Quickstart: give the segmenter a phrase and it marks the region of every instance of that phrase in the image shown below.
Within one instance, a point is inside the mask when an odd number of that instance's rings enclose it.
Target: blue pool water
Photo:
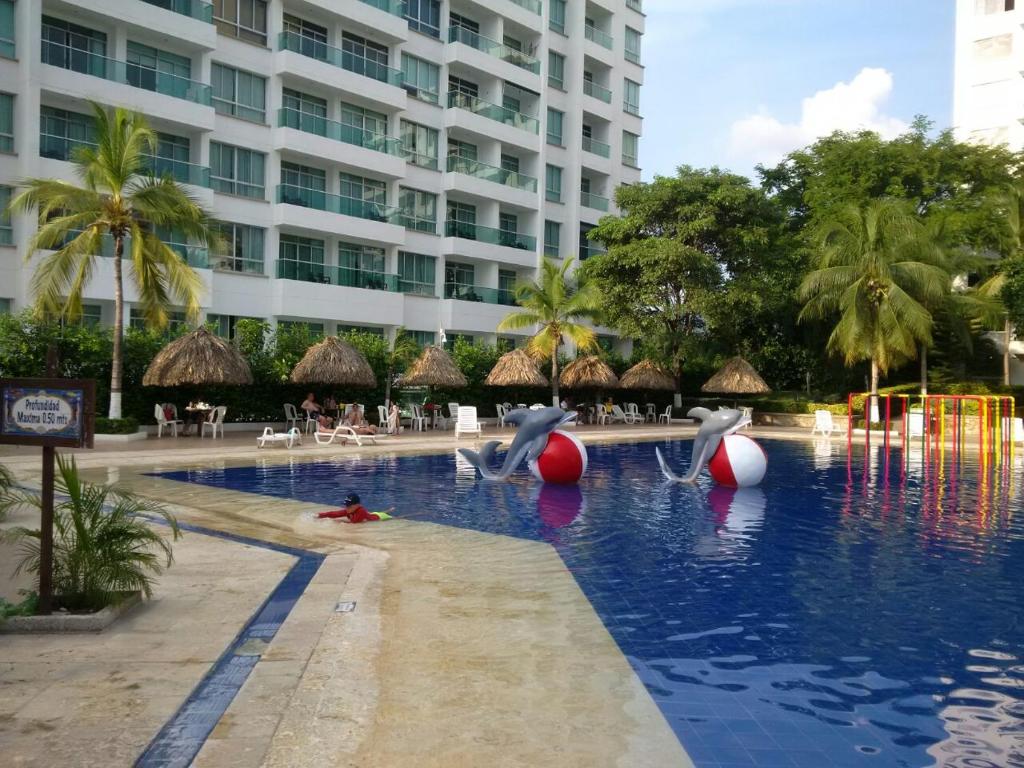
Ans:
[[[732,491],[705,483],[697,487],[667,485],[658,474],[653,443],[590,447],[590,470],[579,487],[542,486],[525,474],[510,483],[486,483],[452,454],[168,473],[169,478],[335,506],[347,491],[357,490],[375,507],[394,504],[401,517],[550,542],[555,547],[699,768],[760,767],[954,766],[958,768],[1024,768],[1024,615],[1018,603],[1024,584],[1024,512],[1018,490],[1024,477],[1015,467],[982,476],[974,466],[942,477],[922,470],[913,458],[904,479],[899,452],[892,452],[887,483],[881,451],[857,449],[849,476],[845,445],[765,441],[770,471],[760,488]],[[671,464],[681,470],[689,460],[689,443],[660,443]]]

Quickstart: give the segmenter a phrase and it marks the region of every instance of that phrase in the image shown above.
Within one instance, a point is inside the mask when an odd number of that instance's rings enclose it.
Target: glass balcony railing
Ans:
[[[142,0],[145,2],[152,5],[172,11],[176,13],[209,23],[213,23],[213,4],[201,0]]]
[[[516,305],[514,291],[469,285],[458,283],[446,282],[444,286],[444,298],[449,299],[512,306]]]
[[[607,213],[609,206],[609,202],[608,198],[586,192],[580,192],[580,199],[581,205]]]
[[[10,225],[0,224],[0,245],[8,246],[13,245],[13,229]]]
[[[369,149],[398,157],[404,156],[404,150],[400,141],[382,134],[374,133],[354,126],[336,122],[314,115],[287,108],[278,109],[278,127],[287,127],[352,145]]]
[[[286,260],[277,260],[277,278],[288,279],[347,287],[397,292],[399,288],[399,279],[397,275],[369,270]]]
[[[175,181],[207,188],[211,187],[210,168],[170,158],[148,155],[144,155],[145,162],[144,171],[149,171],[158,176],[169,174]],[[69,161],[74,160],[74,150],[79,147],[95,147],[95,143],[82,139],[75,139],[47,134],[40,134],[40,156],[50,159]]]
[[[638,12],[642,12],[642,0],[626,0],[626,6],[629,8]]]
[[[405,2],[402,0],[361,0],[366,4],[395,16],[404,17],[406,10]]]
[[[540,73],[540,61],[534,57],[460,26],[451,26],[449,30],[448,39],[450,43],[462,43],[477,50],[515,65],[536,74]]]
[[[308,37],[292,32],[281,32],[279,38],[279,50],[294,52],[332,65],[339,68],[388,84],[401,87],[403,78],[401,70],[392,68],[379,61],[333,47]]]
[[[542,7],[541,0],[510,0],[515,4],[528,10],[540,15]]]
[[[529,131],[535,134],[539,133],[539,120],[504,107],[486,102],[474,96],[460,92],[453,91],[448,93],[448,107],[463,109],[506,124]]]
[[[435,297],[436,293],[436,288],[434,282],[429,282],[410,280],[399,277],[398,286],[398,290],[403,293],[428,297]]]
[[[165,244],[190,266],[197,269],[209,269],[209,252],[206,247],[177,242],[164,241]],[[101,239],[101,247],[97,255],[108,258],[113,258],[115,251],[115,240],[110,234],[104,234]],[[126,236],[123,246],[124,251],[122,258],[130,258],[132,237]],[[68,235],[62,247],[80,234],[83,230],[71,230]]]
[[[613,50],[613,39],[610,35],[588,24],[584,26],[585,38],[609,50]]]
[[[588,136],[582,136],[582,149],[587,152],[606,158],[610,158],[610,145]]]
[[[405,148],[405,156],[407,161],[414,165],[432,170],[438,170],[438,158],[433,155],[418,153]]]
[[[612,97],[612,91],[590,80],[584,79],[583,86],[583,90],[585,94],[593,97],[610,104]]]
[[[419,217],[411,213],[403,211],[399,211],[397,218],[399,223],[407,229],[434,234],[437,232],[437,223],[435,218]]]
[[[454,237],[525,250],[536,250],[536,238],[525,234],[481,226],[465,222],[450,219],[445,222],[445,236]]]
[[[108,58],[85,50],[42,40],[41,61],[47,64],[147,90],[211,107],[211,86],[182,77],[140,65]]]
[[[531,192],[537,192],[537,180],[527,175],[482,163],[474,160],[450,154],[447,159],[447,171],[468,175]]]
[[[397,209],[371,201],[330,194],[322,191],[281,183],[277,188],[277,203],[288,204],[375,221],[399,224],[400,213]]]

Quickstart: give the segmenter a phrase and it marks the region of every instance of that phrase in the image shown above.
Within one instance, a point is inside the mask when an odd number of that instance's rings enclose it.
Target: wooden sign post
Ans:
[[[38,613],[46,615],[52,611],[53,591],[52,582],[53,556],[54,471],[55,447],[93,448],[95,414],[95,380],[51,378],[22,378],[17,379],[0,379],[0,444],[39,446],[43,449],[41,505],[39,597]]]

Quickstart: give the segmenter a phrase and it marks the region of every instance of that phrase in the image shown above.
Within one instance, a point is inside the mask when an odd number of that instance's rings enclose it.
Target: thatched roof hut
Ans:
[[[465,387],[468,383],[465,377],[445,350],[438,346],[426,346],[419,357],[398,381],[398,386],[428,386],[439,387],[448,389]]]
[[[732,358],[713,376],[702,386],[702,392],[739,395],[737,394],[764,394],[772,392],[769,387],[753,367],[740,356]]]
[[[564,368],[560,376],[560,385],[570,389],[586,388],[591,389],[606,389],[618,387],[620,382],[610,367],[596,355],[579,357]]]
[[[548,379],[542,374],[533,358],[523,349],[517,349],[502,355],[488,375],[484,383],[489,386],[503,386],[548,387],[549,383]]]
[[[669,391],[675,391],[675,382],[672,377],[650,360],[645,359],[632,367],[623,374],[620,380],[620,387],[627,389],[634,389],[654,391],[658,390]]]
[[[290,380],[295,383],[308,384],[330,384],[372,387],[376,385],[376,379],[372,369],[363,354],[347,342],[335,336],[329,336],[310,347],[291,373]]]
[[[144,386],[220,385],[247,385],[253,382],[251,371],[247,361],[230,343],[212,333],[206,327],[201,327],[169,343],[153,358],[144,375],[142,382]]]

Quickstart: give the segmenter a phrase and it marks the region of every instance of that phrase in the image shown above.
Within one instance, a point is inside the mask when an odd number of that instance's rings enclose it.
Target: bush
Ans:
[[[139,423],[137,419],[133,417],[127,417],[119,419],[110,419],[106,417],[96,417],[95,422],[95,430],[96,434],[105,434],[114,435],[133,434],[137,432],[139,428]]]
[[[10,602],[0,597],[0,621],[9,617],[24,616],[30,616],[36,613],[38,605],[38,593],[28,590],[18,590],[23,599],[15,603]]]

